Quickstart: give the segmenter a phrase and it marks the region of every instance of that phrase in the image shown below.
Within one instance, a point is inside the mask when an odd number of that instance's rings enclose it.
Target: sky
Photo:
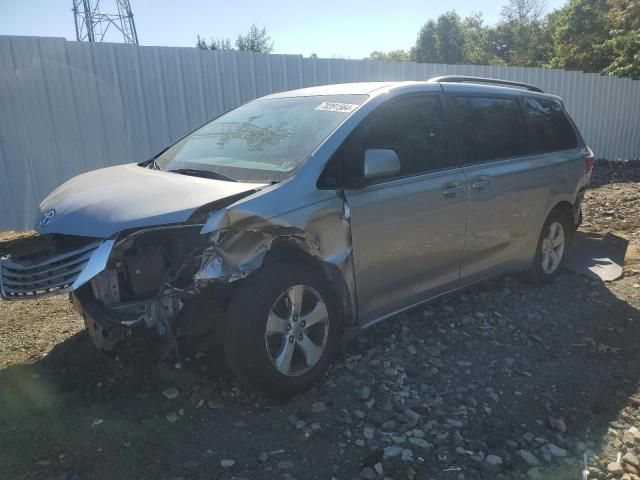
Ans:
[[[274,53],[301,54],[305,56],[315,53],[322,58],[341,57],[355,59],[367,57],[372,51],[408,50],[414,43],[419,29],[428,19],[436,17],[448,10],[454,10],[463,17],[473,12],[481,12],[486,23],[495,23],[506,0],[497,2],[488,0],[450,0],[437,2],[424,0],[341,0],[319,0],[311,3],[300,0],[243,0],[239,1],[195,0],[130,0],[140,45],[194,47],[198,34],[206,38],[230,38],[233,43],[239,33],[246,33],[251,25],[266,26],[274,42]],[[20,35],[62,37],[75,41],[75,31],[71,0],[0,0],[0,35]],[[548,12],[563,5],[566,0],[547,0]],[[114,0],[100,0],[103,13],[107,13]]]

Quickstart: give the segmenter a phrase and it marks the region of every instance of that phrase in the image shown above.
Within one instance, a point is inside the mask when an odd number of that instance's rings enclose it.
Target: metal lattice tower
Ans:
[[[75,20],[76,37],[78,41],[100,42],[105,41],[121,41],[128,43],[138,44],[137,34],[129,0],[73,0],[73,9]],[[100,10],[106,5],[109,14]]]

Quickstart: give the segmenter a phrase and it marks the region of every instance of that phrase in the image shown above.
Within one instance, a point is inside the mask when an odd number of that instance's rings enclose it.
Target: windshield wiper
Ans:
[[[231,177],[218,172],[213,171],[196,169],[190,168],[183,168],[181,169],[168,170],[168,172],[176,173],[180,174],[207,178],[220,180],[233,182],[237,182],[237,180]]]

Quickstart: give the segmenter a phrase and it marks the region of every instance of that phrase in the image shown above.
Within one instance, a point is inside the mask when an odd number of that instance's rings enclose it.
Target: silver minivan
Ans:
[[[581,202],[595,159],[558,98],[530,85],[491,79],[447,76],[424,82],[390,82],[331,85],[279,93],[251,101],[211,121],[148,161],[102,169],[74,177],[43,200],[35,227],[38,235],[17,243],[0,261],[0,290],[4,300],[39,298],[51,294],[70,293],[96,346],[108,352],[151,337],[175,358],[183,354],[191,339],[223,344],[230,367],[242,381],[274,397],[287,397],[310,387],[325,371],[338,352],[342,338],[415,305],[497,275],[524,270],[538,283],[554,281],[581,215]]]

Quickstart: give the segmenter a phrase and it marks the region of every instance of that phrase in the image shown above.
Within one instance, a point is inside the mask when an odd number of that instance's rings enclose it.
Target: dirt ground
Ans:
[[[0,479],[269,479],[273,478],[324,479],[524,479],[567,480],[580,478],[585,454],[590,466],[589,478],[634,478],[640,465],[635,448],[640,439],[640,391],[640,182],[618,170],[598,173],[585,201],[583,230],[603,235],[609,231],[629,240],[624,277],[609,284],[567,272],[553,285],[538,288],[514,276],[498,279],[405,313],[369,329],[350,343],[322,381],[315,388],[285,404],[276,404],[243,389],[226,369],[221,352],[214,350],[184,358],[179,368],[141,361],[132,364],[101,354],[93,348],[80,319],[64,296],[28,302],[0,302]],[[161,392],[174,387],[178,396],[169,400]]]

